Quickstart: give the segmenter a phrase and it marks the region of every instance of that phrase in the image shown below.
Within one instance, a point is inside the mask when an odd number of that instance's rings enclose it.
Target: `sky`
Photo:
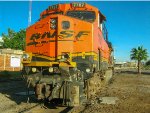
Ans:
[[[136,2],[126,1],[127,2],[115,1],[104,1],[106,2],[100,1],[86,1],[87,3],[92,5],[98,8],[106,17],[107,21],[106,20],[106,25],[108,32],[108,37],[111,42],[112,42],[114,49],[114,54],[117,61],[130,61],[130,53],[131,49],[136,47],[138,46],[142,46],[148,50],[148,54],[150,57],[150,1],[144,2],[140,1]],[[0,1],[0,38],[2,33],[7,33],[7,29],[10,28],[16,31],[27,28],[28,24],[29,6],[29,2],[27,1],[20,1],[12,2]],[[60,3],[66,3],[65,1],[46,1],[42,2],[38,1],[33,1],[32,4],[32,19],[31,24],[34,24],[39,18],[41,12],[47,8],[48,8],[48,6]],[[68,0],[67,3],[70,3]]]

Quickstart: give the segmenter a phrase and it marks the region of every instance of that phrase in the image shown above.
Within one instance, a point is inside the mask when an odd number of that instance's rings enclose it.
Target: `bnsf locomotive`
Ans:
[[[34,89],[36,98],[40,100],[45,100],[45,99],[50,101],[54,99],[60,99],[63,105],[73,106],[77,106],[85,102],[101,88],[108,82],[112,75],[112,52],[113,50],[111,44],[108,40],[107,31],[104,25],[106,18],[97,8],[85,3],[76,3],[64,4],[59,4],[50,6],[40,14],[40,18],[37,22],[26,29],[26,48],[25,52],[22,57],[23,69],[22,71],[27,80],[28,86],[32,86]]]

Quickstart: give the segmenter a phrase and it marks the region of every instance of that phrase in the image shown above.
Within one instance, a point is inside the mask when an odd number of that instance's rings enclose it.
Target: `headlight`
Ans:
[[[32,72],[36,72],[38,70],[36,68],[32,68]]]
[[[50,21],[50,25],[51,29],[56,29],[56,25],[57,23],[56,19],[51,19]]]
[[[65,58],[63,54],[61,57],[61,59],[64,59]]]
[[[87,67],[86,72],[89,73],[90,71],[89,67],[88,69]]]
[[[50,67],[49,70],[50,73],[52,73],[54,69],[52,68],[54,67]]]
[[[23,54],[22,56],[23,60],[27,60],[31,57],[27,54]]]
[[[51,24],[51,28],[54,29],[56,28],[56,25],[55,24]]]
[[[62,28],[65,29],[69,29],[70,27],[70,22],[68,21],[62,21]]]
[[[69,54],[65,53],[63,53],[61,57],[62,59],[66,58],[67,60],[69,58]]]
[[[49,21],[53,24],[56,24],[56,20],[55,19],[51,19],[51,21]]]

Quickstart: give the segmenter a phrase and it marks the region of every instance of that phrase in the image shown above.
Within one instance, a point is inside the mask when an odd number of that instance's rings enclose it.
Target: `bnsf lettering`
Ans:
[[[30,39],[31,40],[39,39],[41,36],[41,34],[39,33],[35,33],[37,34],[33,34]]]
[[[57,34],[56,31],[52,34],[49,32],[44,32],[43,34],[39,33],[33,34],[30,39],[31,40],[33,41],[31,43],[30,41],[27,45],[27,46],[34,45],[36,46],[37,44],[42,43],[42,44],[45,43],[51,42],[51,40],[47,41],[43,41],[39,42],[35,41],[38,39],[50,38],[54,38]],[[59,37],[65,38],[69,38],[73,36],[74,35],[74,31],[61,31]],[[91,32],[87,31],[81,31],[74,37],[77,39],[81,38],[81,36],[86,35],[87,35]]]
[[[68,38],[72,37],[74,32],[72,31],[61,31],[59,36],[60,36],[64,38]]]
[[[26,45],[28,46],[33,45],[37,46],[36,45],[40,43],[40,42],[36,42],[35,40],[39,39],[43,39],[47,37],[48,38],[54,38],[56,35],[56,31],[52,34],[49,32],[44,32],[43,34],[37,33],[32,35],[30,39],[31,40],[33,41],[31,42],[30,42]],[[48,43],[50,41],[42,41],[41,43]]]
[[[50,38],[54,38],[55,35],[56,37],[56,31],[52,34],[49,32],[44,32],[43,34],[39,33],[33,34],[30,39],[31,40],[40,39],[38,38],[44,39],[45,37]]]
[[[59,36],[63,37],[64,38],[69,38],[73,36],[74,32],[72,31],[61,31]],[[91,32],[87,31],[81,31],[74,37],[79,39],[82,35],[87,35]]]
[[[88,35],[89,31],[81,31],[74,37],[79,38],[83,35]]]

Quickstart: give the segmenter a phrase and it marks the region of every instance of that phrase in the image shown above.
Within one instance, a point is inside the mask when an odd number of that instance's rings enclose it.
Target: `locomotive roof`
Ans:
[[[51,13],[58,12],[62,11],[62,12],[66,13],[67,11],[80,10],[78,11],[83,10],[92,11],[99,12],[101,16],[103,19],[104,20],[106,20],[106,17],[98,10],[99,9],[95,7],[88,4],[84,2],[71,2],[73,3],[62,4],[58,4],[50,6],[40,14],[40,16]]]

